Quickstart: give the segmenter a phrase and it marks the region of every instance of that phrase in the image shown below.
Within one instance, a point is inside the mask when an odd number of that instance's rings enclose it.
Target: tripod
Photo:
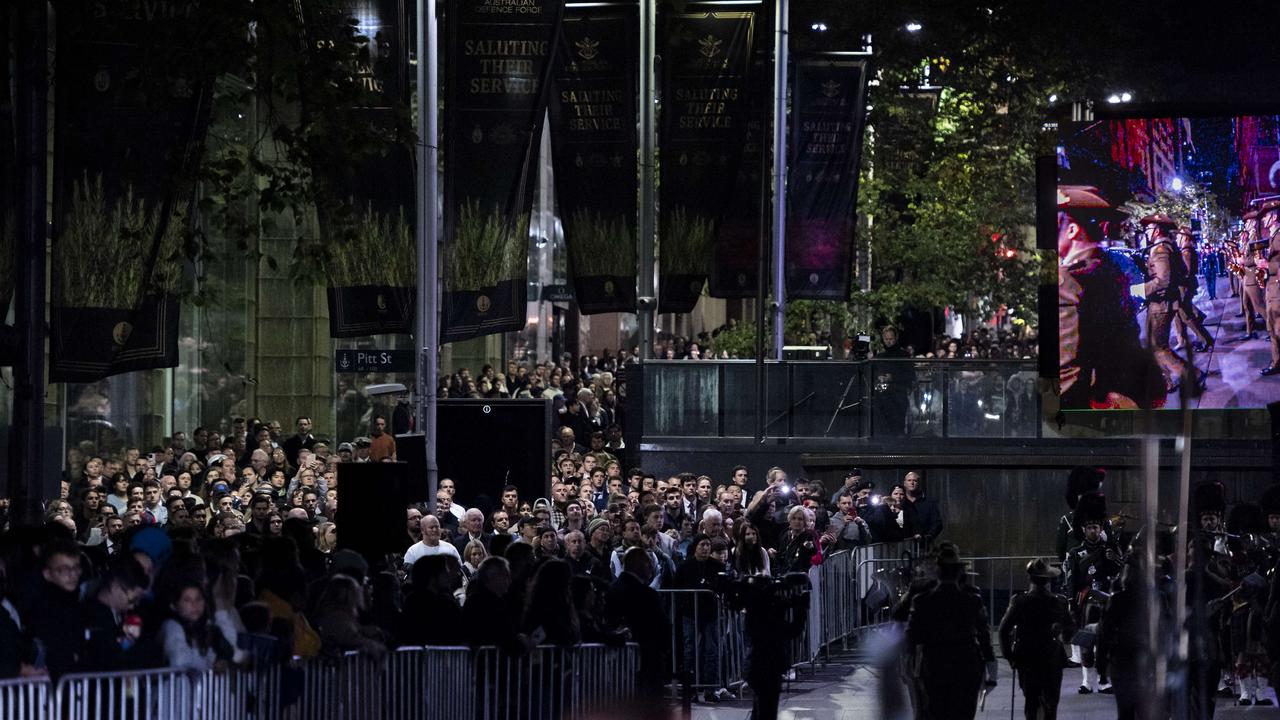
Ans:
[[[844,411],[861,405],[864,402],[860,399],[852,403],[846,403],[847,397],[859,375],[855,372],[845,384],[842,394],[837,402],[827,427],[824,433],[824,437],[829,436],[840,413]]]

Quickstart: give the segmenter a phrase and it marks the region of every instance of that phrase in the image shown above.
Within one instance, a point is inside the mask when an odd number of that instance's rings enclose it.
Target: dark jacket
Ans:
[[[605,596],[605,623],[612,627],[624,626],[630,629],[632,638],[640,645],[640,662],[637,677],[640,698],[656,699],[661,696],[664,684],[671,675],[670,648],[672,631],[659,594],[631,573],[624,572],[613,582]]]
[[[943,529],[943,520],[941,511],[937,503],[929,497],[922,496],[913,501],[908,498],[904,499],[903,509],[907,514],[906,523],[910,525],[913,530],[913,535],[918,534],[929,540],[934,540],[940,535]]]
[[[905,517],[901,528],[897,522],[897,516],[888,505],[883,503],[872,507],[866,519],[871,530],[872,542],[878,543],[885,542],[899,542],[914,535],[909,516]],[[905,513],[905,509],[899,512]]]
[[[1045,588],[1034,588],[1029,591],[1014,596],[999,627],[999,638],[1002,655],[1015,666],[1062,665],[1064,659],[1063,640],[1070,641],[1074,625],[1069,612],[1066,598],[1056,594]]]
[[[462,609],[453,596],[422,590],[413,590],[406,596],[401,619],[398,641],[406,645],[458,646],[467,644],[468,636]]]
[[[44,649],[45,663],[51,676],[56,677],[75,670],[83,658],[85,628],[78,596],[75,592],[68,593],[42,579],[35,602],[24,615],[28,631]]]
[[[482,585],[469,586],[468,595],[462,609],[462,618],[468,641],[473,647],[486,646],[496,646],[510,653],[521,653],[524,649],[518,638],[518,624],[521,614],[519,609],[509,596],[499,597]]]
[[[674,588],[686,590],[710,590],[717,595],[703,592],[678,594],[680,615],[691,617],[695,615],[700,623],[715,621],[717,609],[717,596],[721,589],[722,573],[726,572],[724,565],[714,558],[699,562],[691,555],[675,570]]]

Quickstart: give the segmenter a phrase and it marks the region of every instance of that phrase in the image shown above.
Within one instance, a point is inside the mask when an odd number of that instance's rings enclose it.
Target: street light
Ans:
[[[1175,192],[1180,192],[1184,189],[1184,184],[1183,180],[1179,177],[1176,176],[1171,180],[1170,185],[1171,189]]]
[[[811,30],[815,32],[825,32],[828,30],[828,26],[822,22],[816,22],[811,25]]]
[[[914,33],[918,32],[923,29],[921,24],[917,22],[909,22],[905,25],[905,29],[907,32]]]

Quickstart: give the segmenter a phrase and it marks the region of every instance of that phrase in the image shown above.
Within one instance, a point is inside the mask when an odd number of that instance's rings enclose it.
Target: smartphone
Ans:
[[[779,485],[778,491],[780,494],[787,495],[791,493],[792,489],[790,485],[786,484]]]

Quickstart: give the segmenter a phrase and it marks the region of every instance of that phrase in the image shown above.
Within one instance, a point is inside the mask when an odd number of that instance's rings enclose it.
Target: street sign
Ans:
[[[403,373],[412,373],[416,370],[413,350],[344,349],[336,349],[334,365],[336,373],[386,372]]]

